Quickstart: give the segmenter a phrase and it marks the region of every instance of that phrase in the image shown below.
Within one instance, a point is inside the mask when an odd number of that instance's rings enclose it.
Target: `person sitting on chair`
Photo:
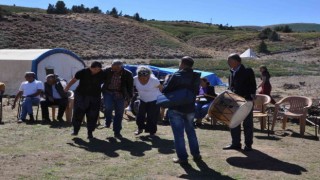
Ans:
[[[59,122],[64,122],[63,118],[62,118],[68,103],[68,96],[64,89],[66,87],[66,83],[64,80],[60,80],[57,75],[53,74],[49,74],[46,78],[46,82],[44,84],[44,92],[45,100],[44,100],[40,102],[42,111],[42,119],[43,123],[46,123],[51,121],[49,117],[48,107],[54,105],[58,105],[59,109],[58,108],[58,113],[57,120],[59,120]]]
[[[216,96],[214,86],[211,86],[209,81],[205,78],[201,78],[200,81],[200,87],[199,94],[197,97],[196,102],[195,117],[197,120],[196,119],[196,124],[197,126],[201,125],[202,121],[202,117],[203,119],[206,115],[208,111],[210,105]]]
[[[25,76],[26,81],[22,82],[20,86],[19,91],[16,96],[13,103],[12,108],[13,109],[14,109],[17,101],[21,96],[24,98],[21,105],[21,112],[18,118],[18,123],[26,122],[26,117],[28,113],[30,118],[31,119],[29,119],[31,123],[34,122],[34,118],[33,114],[32,105],[38,105],[40,101],[40,95],[43,91],[44,87],[42,82],[35,79],[35,77],[36,77],[34,72],[27,72],[26,71]]]

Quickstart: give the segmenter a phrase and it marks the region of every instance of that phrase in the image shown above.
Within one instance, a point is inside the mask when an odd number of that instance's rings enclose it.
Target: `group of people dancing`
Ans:
[[[134,93],[134,89],[138,92],[140,104],[136,116],[137,129],[133,134],[149,133],[150,136],[154,136],[157,132],[157,125],[160,115],[160,107],[157,103],[157,97],[163,93],[164,94],[183,88],[187,88],[194,93],[194,101],[190,103],[168,108],[167,114],[174,137],[174,143],[177,155],[172,161],[176,163],[186,163],[188,159],[184,135],[186,133],[191,154],[195,161],[201,159],[198,140],[195,129],[195,123],[199,125],[201,121],[207,114],[210,105],[217,95],[214,88],[206,78],[200,78],[200,73],[193,71],[194,60],[190,56],[186,56],[180,59],[179,70],[168,77],[163,84],[153,74],[151,69],[147,66],[139,66],[134,77],[129,70],[125,69],[121,60],[113,60],[111,66],[103,69],[102,64],[97,61],[92,62],[90,67],[79,70],[71,80],[67,82],[56,75],[52,74],[47,75],[45,84],[37,80],[34,72],[27,72],[25,75],[26,82],[22,82],[12,107],[15,108],[16,103],[21,96],[24,97],[21,107],[18,123],[26,122],[27,114],[30,122],[34,121],[32,105],[40,103],[42,110],[42,121],[45,123],[50,123],[48,107],[56,104],[59,108],[57,119],[63,123],[63,115],[68,102],[68,93],[71,86],[78,82],[78,84],[74,92],[74,103],[72,121],[73,128],[72,135],[77,136],[80,130],[84,117],[86,117],[87,135],[88,139],[94,138],[93,133],[97,126],[101,102],[102,100],[105,107],[105,121],[104,126],[107,128],[113,127],[114,138],[121,138],[122,122],[126,102],[130,102]],[[227,58],[227,62],[230,68],[229,85],[229,90],[242,97],[251,102],[255,97],[257,87],[254,73],[252,69],[244,67],[238,54],[232,54]],[[244,151],[248,151],[252,150],[253,138],[253,115],[252,110],[243,122],[245,141]],[[232,143],[222,149],[241,149],[241,125],[231,129],[231,133]],[[258,86],[262,88],[263,93],[270,95],[271,87],[269,79],[270,75],[264,65],[260,70],[262,74],[262,83]],[[42,95],[43,100],[39,101]]]

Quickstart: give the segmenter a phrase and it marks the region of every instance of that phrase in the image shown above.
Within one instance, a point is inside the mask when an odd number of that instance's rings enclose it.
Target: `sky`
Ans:
[[[261,26],[288,23],[315,23],[320,24],[320,13],[319,9],[320,5],[320,0],[65,0],[66,8],[70,8],[74,5],[83,5],[90,8],[97,6],[105,13],[107,10],[111,10],[114,6],[119,12],[122,11],[123,15],[133,15],[137,12],[143,19],[168,20],[179,20],[196,21],[205,23],[220,24],[232,26],[251,25]],[[58,0],[0,0],[0,4],[5,5],[12,5],[47,9],[49,3],[55,5]]]

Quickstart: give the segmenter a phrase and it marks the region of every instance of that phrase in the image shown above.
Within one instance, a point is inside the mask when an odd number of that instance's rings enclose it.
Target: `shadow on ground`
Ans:
[[[199,170],[194,169],[190,164],[181,164],[180,166],[184,169],[187,174],[182,174],[184,175],[179,176],[179,178],[188,179],[211,179],[232,180],[233,178],[220,174],[222,173],[217,172],[209,167],[208,166],[203,160],[199,160],[201,161],[195,161],[197,166],[198,166]]]
[[[231,157],[226,160],[230,165],[241,168],[256,170],[281,171],[288,174],[299,175],[303,174],[302,173],[302,172],[306,172],[308,171],[304,168],[298,165],[287,162],[282,161],[278,159],[272,157],[258,150],[252,150],[254,151],[246,152],[242,152],[247,156],[245,157]]]

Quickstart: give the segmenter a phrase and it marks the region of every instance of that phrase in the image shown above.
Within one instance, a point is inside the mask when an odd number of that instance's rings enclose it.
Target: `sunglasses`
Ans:
[[[149,76],[151,74],[147,71],[140,71],[139,73],[138,71],[138,76]]]

